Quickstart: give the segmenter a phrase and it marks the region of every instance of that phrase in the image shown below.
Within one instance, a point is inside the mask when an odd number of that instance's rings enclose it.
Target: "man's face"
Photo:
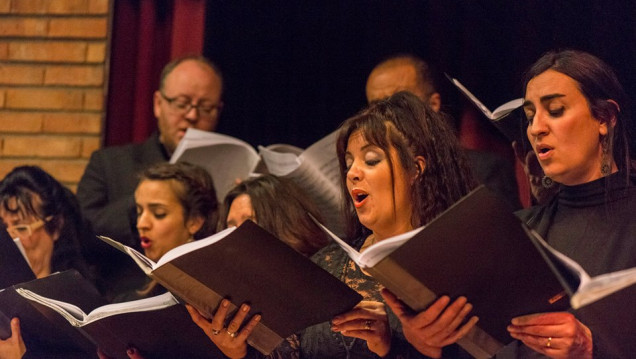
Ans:
[[[216,128],[220,111],[222,105],[221,100],[222,84],[220,78],[213,70],[201,63],[194,60],[188,60],[181,63],[165,78],[164,87],[161,91],[156,91],[154,95],[154,113],[158,121],[161,142],[171,154],[185,134],[186,129],[191,127],[206,131],[212,131]],[[199,108],[191,107],[187,104],[199,106]]]

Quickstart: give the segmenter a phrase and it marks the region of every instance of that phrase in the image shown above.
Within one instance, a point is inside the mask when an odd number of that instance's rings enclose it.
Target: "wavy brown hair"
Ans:
[[[337,141],[337,153],[340,169],[348,236],[350,240],[369,234],[369,230],[363,227],[360,223],[346,186],[347,170],[345,155],[350,136],[355,132],[360,131],[367,142],[383,150],[389,162],[392,181],[394,178],[393,165],[389,151],[392,147],[397,153],[398,164],[408,176],[415,176],[417,169],[414,157],[421,156],[425,158],[426,166],[411,187],[409,192],[413,207],[411,223],[414,228],[426,224],[465,195],[476,186],[463,151],[460,147],[456,136],[445,116],[436,112],[414,95],[408,92],[399,92],[386,99],[372,103],[356,115],[348,119],[342,124]]]

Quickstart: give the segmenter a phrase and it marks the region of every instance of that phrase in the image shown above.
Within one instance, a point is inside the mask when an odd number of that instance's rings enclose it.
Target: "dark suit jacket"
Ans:
[[[151,165],[169,160],[169,158],[158,138],[158,132],[142,143],[105,148],[93,153],[77,188],[77,196],[85,216],[92,224],[96,234],[110,237],[131,247],[141,250],[136,227],[136,217],[134,199],[134,194],[138,181],[138,174]],[[92,250],[97,253],[102,262],[96,265],[101,268],[101,278],[104,283],[104,291],[111,295],[137,286],[138,282],[144,279],[143,273],[129,258],[106,245],[100,245]],[[129,275],[132,282],[128,284],[116,283],[123,279],[127,280]]]
[[[470,166],[477,181],[483,184],[494,192],[498,194],[510,204],[514,210],[522,208],[520,201],[516,177],[514,168],[510,162],[501,157],[491,153],[478,151],[467,149],[466,152]]]
[[[138,181],[138,174],[146,168],[154,164],[167,161],[169,159],[158,139],[158,134],[154,134],[143,143],[105,148],[93,153],[77,188],[77,197],[82,207],[83,213],[91,222],[96,234],[108,236],[127,245],[138,247],[135,228],[134,201],[134,194]]]

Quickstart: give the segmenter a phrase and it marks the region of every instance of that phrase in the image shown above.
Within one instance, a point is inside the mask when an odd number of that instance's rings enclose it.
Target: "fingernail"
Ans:
[[[339,331],[339,327],[335,325],[332,325],[332,331],[338,332]]]
[[[222,306],[224,307],[228,307],[229,305],[229,301],[225,299],[222,301]]]
[[[132,355],[134,355],[136,353],[136,349],[133,347],[131,347],[127,349],[127,354]]]
[[[254,318],[255,321],[257,322],[261,320],[261,315],[256,315]]]
[[[249,311],[249,309],[250,309],[248,305],[243,304],[241,308],[242,311],[245,312]]]

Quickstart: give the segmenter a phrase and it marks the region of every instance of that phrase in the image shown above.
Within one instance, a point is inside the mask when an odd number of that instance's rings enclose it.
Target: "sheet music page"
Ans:
[[[131,257],[144,272],[147,275],[149,275],[155,267],[156,263],[148,258],[143,254],[132,248],[110,238],[105,236],[97,235],[98,238],[103,241],[126,254]]]
[[[372,267],[389,255],[396,249],[402,245],[424,229],[424,225],[408,232],[382,240],[368,247],[362,254],[360,260],[362,267]]]
[[[518,98],[513,100],[509,101],[498,107],[492,112],[492,120],[496,121],[504,117],[510,113],[523,105],[524,100],[522,98]]]
[[[492,120],[494,119],[492,112],[476,97],[465,87],[455,78],[448,77],[455,86],[459,89],[467,96],[469,100],[475,104],[486,117]]]
[[[472,102],[476,105],[481,112],[488,118],[493,121],[496,121],[506,116],[510,113],[523,105],[523,98],[518,98],[507,102],[498,107],[492,112],[474,95],[464,86],[457,79],[453,78],[446,74],[447,78]]]
[[[571,304],[574,309],[576,309],[592,303],[629,286],[636,284],[636,267],[604,274],[593,277],[588,281],[584,283],[582,282],[578,290],[571,298]]]
[[[601,299],[609,295],[632,285],[636,284],[636,267],[603,274],[591,278],[588,273],[575,261],[553,248],[534,230],[530,230],[537,241],[553,255],[556,259],[560,261],[573,273],[580,278],[580,284],[569,300],[573,309],[578,309]]]
[[[170,163],[182,161],[198,165],[206,169],[213,179],[217,197],[221,204],[225,196],[236,184],[237,180],[247,179],[258,163],[260,157],[250,145],[243,141],[226,135],[189,128],[171,158]]]
[[[342,199],[340,185],[340,175],[336,152],[335,143],[338,133],[335,131],[313,144],[299,156],[289,153],[272,153],[272,151],[260,151],[270,173],[290,179],[304,191],[313,201],[320,212],[327,227],[340,236],[344,236],[344,218],[342,214]],[[273,168],[269,167],[271,162]]]
[[[73,326],[80,327],[96,321],[103,318],[118,314],[131,312],[152,311],[157,310],[178,304],[176,299],[169,291],[160,295],[138,300],[110,304],[99,307],[87,314],[80,308],[70,303],[56,300],[42,296],[32,291],[21,288],[15,290],[25,298],[53,309],[73,325]]]
[[[269,173],[278,176],[284,176],[292,172],[300,166],[300,160],[297,154],[291,153],[278,152],[262,146],[258,146],[259,152],[268,169]]]
[[[224,238],[235,230],[238,227],[230,227],[221,231],[206,238],[187,243],[179,246],[170,250],[163,255],[156,264],[155,268],[160,266],[183,255],[204,247],[212,244]]]
[[[360,262],[360,258],[361,254],[357,250],[352,247],[346,242],[340,238],[321,223],[314,217],[310,214],[308,214],[315,223],[326,233],[338,244],[341,246],[341,247],[355,263],[362,267]]]

